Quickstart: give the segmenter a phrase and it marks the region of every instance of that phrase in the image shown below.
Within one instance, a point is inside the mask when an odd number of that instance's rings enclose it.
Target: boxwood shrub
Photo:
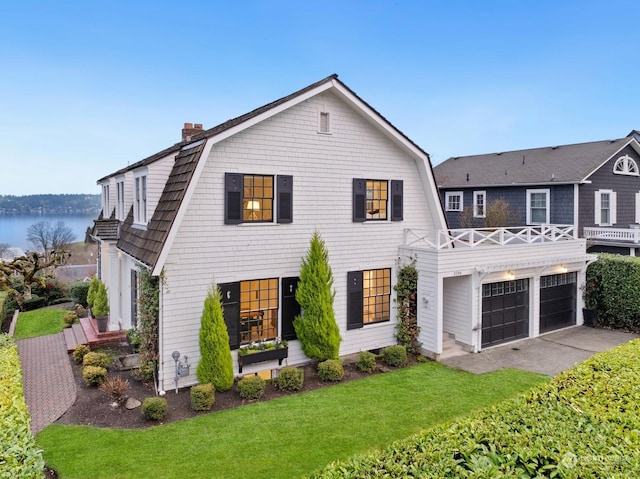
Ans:
[[[104,353],[96,352],[87,352],[84,356],[82,361],[83,367],[90,366],[95,366],[105,368],[105,369],[109,367],[114,360],[108,355]]]
[[[237,384],[237,391],[239,395],[242,399],[252,400],[259,399],[264,393],[266,386],[266,381],[258,375],[243,377]]]
[[[165,398],[159,397],[148,397],[143,400],[141,409],[143,414],[146,419],[152,420],[159,421],[163,420],[166,416],[168,408],[167,401]]]
[[[91,386],[99,386],[103,383],[106,378],[108,373],[106,368],[98,366],[84,366],[82,370],[82,375],[86,385]]]
[[[323,381],[331,381],[335,382],[343,380],[344,375],[344,370],[342,364],[340,360],[330,359],[319,363],[317,367],[317,371],[319,378]]]
[[[190,392],[190,400],[192,409],[196,411],[206,411],[211,409],[215,401],[215,390],[211,382],[206,384],[201,384],[191,387]]]
[[[640,433],[640,391],[640,339],[599,354],[518,397],[479,411],[456,421],[435,427],[405,440],[395,442],[384,450],[328,466],[325,470],[312,474],[312,478],[441,477],[517,477],[521,478],[548,477],[571,478],[594,477],[640,477]]]
[[[374,371],[376,366],[376,355],[368,351],[363,351],[359,353],[359,358],[356,364],[356,368],[360,371],[370,373]]]
[[[383,353],[383,359],[386,364],[390,366],[397,367],[402,367],[407,365],[408,361],[406,350],[406,346],[396,345],[384,348]]]
[[[274,381],[277,388],[283,391],[298,391],[303,387],[304,379],[304,372],[302,368],[291,367],[287,366],[279,370],[278,377]]]
[[[12,338],[5,334],[0,334],[0,477],[7,478],[44,479],[44,462],[41,451],[36,446],[35,440],[30,431],[30,419],[23,393],[21,368],[17,348]]]

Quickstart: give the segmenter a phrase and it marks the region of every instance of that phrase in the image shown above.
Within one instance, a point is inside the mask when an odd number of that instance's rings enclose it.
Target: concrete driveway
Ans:
[[[624,332],[579,326],[575,326],[535,338],[519,340],[504,345],[492,347],[475,354],[471,353],[447,358],[440,360],[443,364],[477,374],[489,372],[505,368],[516,368],[553,376],[579,362],[586,360],[595,353],[605,351],[639,337],[639,335]]]

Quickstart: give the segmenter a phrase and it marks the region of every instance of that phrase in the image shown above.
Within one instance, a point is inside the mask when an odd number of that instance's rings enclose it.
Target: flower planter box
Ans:
[[[278,359],[280,366],[283,359],[288,357],[288,347],[279,347],[281,348],[265,349],[266,350],[252,352],[248,354],[243,355],[239,353],[238,354],[239,373],[242,373],[243,366],[255,363],[269,361]]]

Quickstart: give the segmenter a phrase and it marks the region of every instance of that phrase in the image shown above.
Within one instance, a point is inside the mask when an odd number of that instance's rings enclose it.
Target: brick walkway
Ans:
[[[16,341],[23,373],[23,387],[27,405],[31,418],[31,432],[35,434],[59,418],[76,400],[76,387],[62,332],[57,334],[44,336]]]

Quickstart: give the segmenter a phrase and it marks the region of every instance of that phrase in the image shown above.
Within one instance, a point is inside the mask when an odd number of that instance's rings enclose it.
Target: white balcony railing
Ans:
[[[631,229],[615,228],[589,227],[584,227],[583,232],[585,239],[615,241],[622,241],[627,242],[640,243],[640,228],[629,228]]]
[[[439,250],[457,247],[504,246],[510,244],[526,244],[564,241],[577,239],[573,225],[538,225],[532,226],[494,228],[462,229],[440,230],[436,232],[423,232],[405,228],[404,246],[409,246],[433,248]]]

